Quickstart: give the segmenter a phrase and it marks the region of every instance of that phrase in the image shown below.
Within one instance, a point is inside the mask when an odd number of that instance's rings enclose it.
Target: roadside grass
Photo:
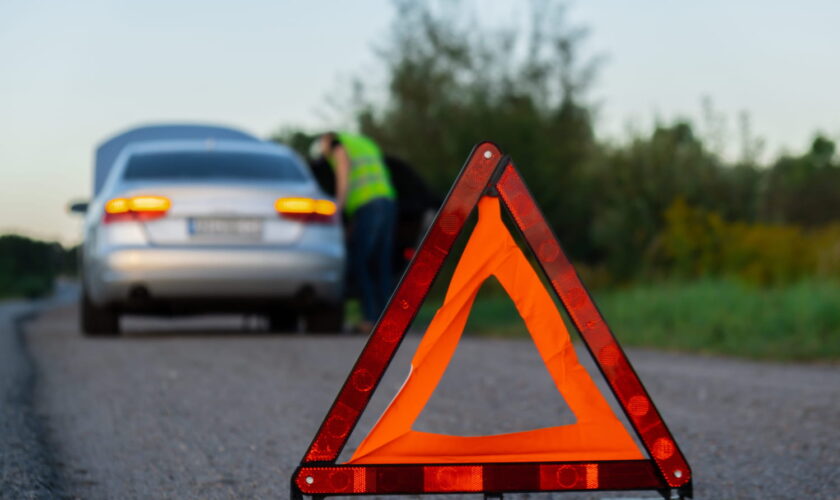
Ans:
[[[683,283],[663,283],[595,291],[595,300],[622,345],[699,353],[719,354],[766,360],[840,360],[840,282],[806,281],[798,284],[772,288],[758,288],[720,279]],[[466,329],[471,334],[508,337],[525,335],[525,327],[510,300],[499,287],[488,287],[479,292]],[[431,320],[440,300],[430,300],[421,308],[414,328],[421,328]]]
[[[47,295],[51,291],[54,284],[54,277],[47,274],[28,274],[21,276],[10,276],[4,273],[0,277],[0,299],[21,298],[27,298],[31,299],[41,297]]]

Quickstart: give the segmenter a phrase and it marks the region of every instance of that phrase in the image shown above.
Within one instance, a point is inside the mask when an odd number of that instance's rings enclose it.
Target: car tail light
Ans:
[[[295,220],[306,222],[317,222],[324,223],[333,222],[336,218],[337,207],[335,203],[329,200],[307,198],[303,197],[288,197],[276,199],[275,208],[279,215],[285,218]]]
[[[146,195],[126,198],[117,198],[109,200],[105,205],[105,210],[103,222],[107,223],[123,221],[150,220],[165,216],[171,206],[171,202],[168,197],[158,196],[150,196]]]

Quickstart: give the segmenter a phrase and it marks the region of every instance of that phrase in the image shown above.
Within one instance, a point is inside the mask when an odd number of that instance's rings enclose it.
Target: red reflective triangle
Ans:
[[[547,491],[611,489],[680,489],[681,493],[691,495],[691,470],[649,396],[536,205],[513,163],[492,143],[480,143],[473,150],[387,306],[292,479],[292,496],[309,495],[468,492]],[[593,445],[593,450],[565,455],[533,449],[514,450],[524,438],[546,439],[548,435],[528,436],[536,430],[517,433],[513,439],[498,439],[509,435],[462,438],[433,434],[424,436],[409,429],[431,393],[405,388],[397,395],[407,397],[398,410],[387,409],[382,420],[396,421],[402,436],[381,428],[381,420],[347,464],[335,463],[395,353],[467,219],[489,188],[499,197],[569,315],[650,458],[646,459],[632,450],[603,409],[597,389],[585,381],[588,376],[577,380],[576,390],[595,390],[594,406],[581,403],[578,410],[586,414],[611,439]],[[571,433],[560,432],[548,439],[553,443],[597,441],[597,434],[582,427]],[[427,377],[434,389],[455,347],[446,348],[435,374]],[[484,202],[482,212],[498,211],[498,202]],[[551,368],[536,335],[532,332],[547,366]],[[569,395],[552,372],[559,389],[567,399]],[[436,445],[428,446],[426,436],[436,436]],[[440,452],[447,446],[455,448],[450,455]],[[457,330],[451,338],[456,345],[461,332]],[[544,322],[542,314],[532,322]],[[568,425],[552,428],[568,431]],[[570,363],[578,363],[572,352]],[[422,341],[415,359],[424,347]],[[501,269],[496,276],[503,280]]]
[[[643,453],[602,395],[586,369],[580,363],[564,321],[545,285],[516,242],[502,219],[500,201],[497,197],[483,196],[478,203],[478,219],[451,277],[445,298],[426,330],[412,360],[408,376],[386,410],[346,463],[351,464],[558,462],[593,460],[622,460],[643,459]],[[491,277],[495,277],[512,300],[528,331],[553,382],[576,418],[576,423],[487,436],[456,436],[414,431],[412,426],[437,387],[458,345],[479,289]]]

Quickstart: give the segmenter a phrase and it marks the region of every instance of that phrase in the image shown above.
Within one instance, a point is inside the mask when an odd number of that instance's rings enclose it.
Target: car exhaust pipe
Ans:
[[[138,304],[142,304],[147,303],[151,301],[151,295],[147,288],[143,285],[138,284],[132,286],[129,290],[128,297],[129,301]]]
[[[310,306],[316,302],[317,296],[314,289],[311,285],[304,285],[295,295],[293,301],[296,306],[301,307],[306,307]]]

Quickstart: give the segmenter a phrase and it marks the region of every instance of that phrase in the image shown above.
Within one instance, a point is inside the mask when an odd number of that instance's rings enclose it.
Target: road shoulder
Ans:
[[[0,499],[45,499],[63,497],[61,483],[56,473],[48,442],[44,418],[35,411],[34,397],[37,373],[33,359],[27,348],[22,328],[23,323],[34,318],[43,304],[39,302],[3,301],[0,305]]]

